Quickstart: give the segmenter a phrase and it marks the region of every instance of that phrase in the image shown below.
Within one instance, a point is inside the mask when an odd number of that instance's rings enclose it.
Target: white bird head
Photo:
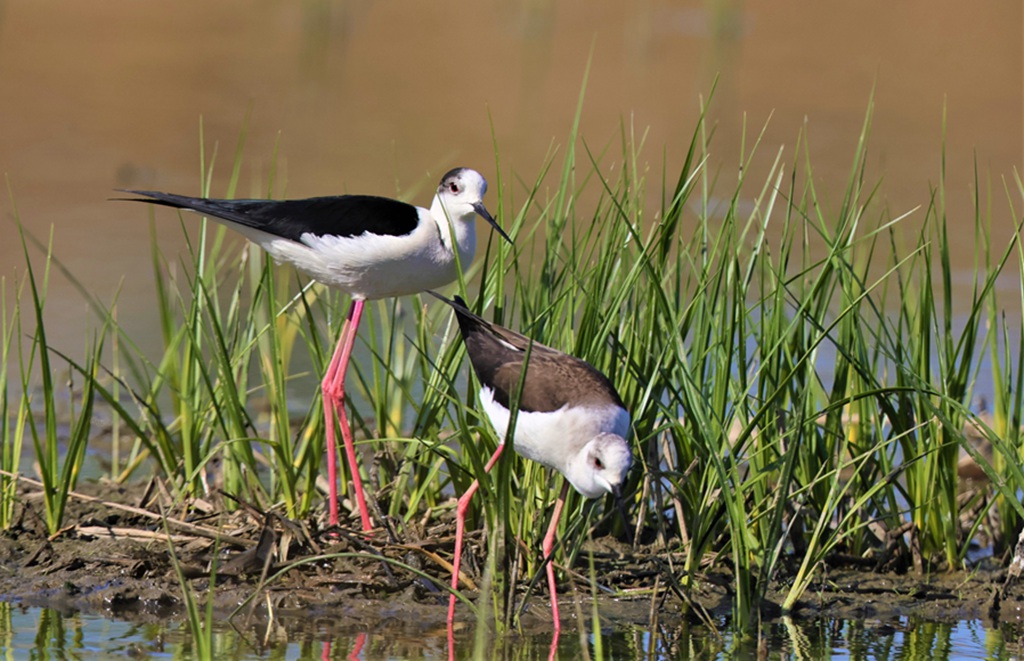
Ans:
[[[615,494],[618,498],[621,487],[632,464],[632,454],[628,443],[623,437],[612,433],[601,433],[589,441],[583,448],[570,462],[566,475],[571,484],[583,495],[588,498],[595,498],[608,493]]]
[[[487,182],[479,172],[468,168],[456,168],[445,174],[438,187],[433,207],[441,206],[442,213],[455,222],[470,222],[476,213],[486,220],[507,242],[512,243],[509,237],[498,224],[483,204],[483,197],[487,190]]]

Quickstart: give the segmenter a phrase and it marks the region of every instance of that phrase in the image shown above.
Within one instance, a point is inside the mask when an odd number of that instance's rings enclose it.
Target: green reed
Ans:
[[[180,588],[187,618],[187,631],[189,635],[185,638],[184,646],[190,648],[191,658],[207,661],[219,657],[221,653],[216,652],[214,629],[214,600],[211,593],[217,583],[217,570],[218,548],[214,546],[209,574],[206,578],[208,587],[208,594],[205,606],[203,606],[185,572],[174,546],[170,529],[164,519],[163,528],[166,535],[170,561]]]
[[[994,389],[991,424],[976,423],[985,438],[991,440],[996,451],[990,469],[992,478],[1000,494],[995,504],[1000,524],[994,543],[996,554],[1014,547],[1017,526],[1023,514],[1015,491],[1020,485],[1020,457],[1022,420],[1024,408],[1024,333],[1012,332],[1013,323],[1000,308],[993,286],[985,297],[987,322],[992,338],[989,344],[993,381],[1000,386]],[[1016,253],[1019,277],[1024,282],[1024,246],[1018,241],[1012,247]],[[1008,185],[1006,193],[1014,218],[1022,218],[1020,208],[1015,202],[1015,193]],[[986,233],[982,233],[985,238],[983,263],[992,263],[991,245]],[[1024,185],[1018,175],[1014,181],[1017,196],[1024,200]],[[1024,286],[1020,292],[1020,305],[1024,311]],[[990,228],[991,216],[986,216],[986,228]],[[971,450],[969,443],[965,448]]]
[[[25,234],[15,206],[14,215],[25,260],[25,273],[34,325],[27,347],[18,337],[18,364],[22,397],[15,418],[15,426],[10,430],[5,394],[4,444],[5,470],[17,468],[26,427],[32,439],[37,471],[43,484],[44,521],[50,535],[60,530],[70,492],[75,488],[85,456],[86,445],[92,432],[92,422],[95,400],[94,395],[104,340],[109,330],[106,324],[87,348],[81,390],[76,389],[73,374],[69,377],[67,394],[61,393],[55,381],[43,315],[50,272],[50,252],[48,248],[41,276],[38,277],[29,255]],[[7,491],[2,504],[6,512],[4,526],[10,526],[16,487],[12,480],[5,483]],[[58,410],[64,410],[63,421],[67,427],[66,434],[59,431]],[[4,377],[6,390],[9,349],[4,348]],[[14,328],[21,330],[20,311],[16,310]],[[33,380],[37,375],[42,380],[37,389]],[[34,412],[41,412],[42,424],[35,417]],[[10,470],[5,480],[11,479],[15,470]],[[10,347],[10,336],[4,346]]]
[[[15,477],[20,470],[24,436],[31,417],[28,394],[24,391],[12,402],[8,378],[18,349],[12,350],[14,338],[22,335],[20,307],[16,304],[9,310],[7,300],[7,278],[0,278],[0,373],[4,380],[0,390],[0,471],[0,524],[0,529],[7,530],[14,522],[18,485]],[[20,291],[16,295],[20,300]]]

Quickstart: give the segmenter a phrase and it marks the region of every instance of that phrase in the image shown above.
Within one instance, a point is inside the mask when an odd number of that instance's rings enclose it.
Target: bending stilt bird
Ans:
[[[502,454],[514,400],[519,402],[512,445],[518,454],[561,472],[565,479],[542,545],[551,600],[554,629],[560,629],[554,568],[550,561],[558,522],[570,484],[586,498],[595,498],[612,492],[621,504],[620,490],[632,462],[630,446],[625,439],[630,425],[630,417],[620,397],[607,377],[585,361],[540,344],[520,334],[486,321],[471,312],[459,296],[453,301],[429,292],[450,305],[455,312],[468,355],[481,385],[479,400],[502,442],[484,467],[488,473]],[[458,501],[456,513],[456,537],[453,564],[452,590],[457,590],[466,512],[470,501],[480,484],[477,479]],[[448,621],[453,622],[456,599],[454,593],[450,598]]]

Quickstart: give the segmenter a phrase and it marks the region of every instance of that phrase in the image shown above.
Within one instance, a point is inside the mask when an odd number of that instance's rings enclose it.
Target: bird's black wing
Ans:
[[[300,241],[303,235],[352,237],[367,233],[379,235],[401,236],[411,233],[419,223],[419,210],[413,205],[388,198],[362,195],[349,195],[318,197],[294,200],[231,200],[191,197],[155,191],[126,190],[126,192],[150,198],[140,201],[194,211],[295,241]]]

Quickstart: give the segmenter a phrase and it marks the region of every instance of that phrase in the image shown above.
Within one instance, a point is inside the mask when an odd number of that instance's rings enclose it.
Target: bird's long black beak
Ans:
[[[634,538],[633,529],[632,529],[622,496],[620,486],[614,486],[612,491],[616,504],[617,508],[622,519],[628,543],[631,545],[634,543]]]
[[[482,202],[478,202],[473,205],[474,210],[496,230],[510,245],[515,245],[511,239],[499,225],[483,204]]]

